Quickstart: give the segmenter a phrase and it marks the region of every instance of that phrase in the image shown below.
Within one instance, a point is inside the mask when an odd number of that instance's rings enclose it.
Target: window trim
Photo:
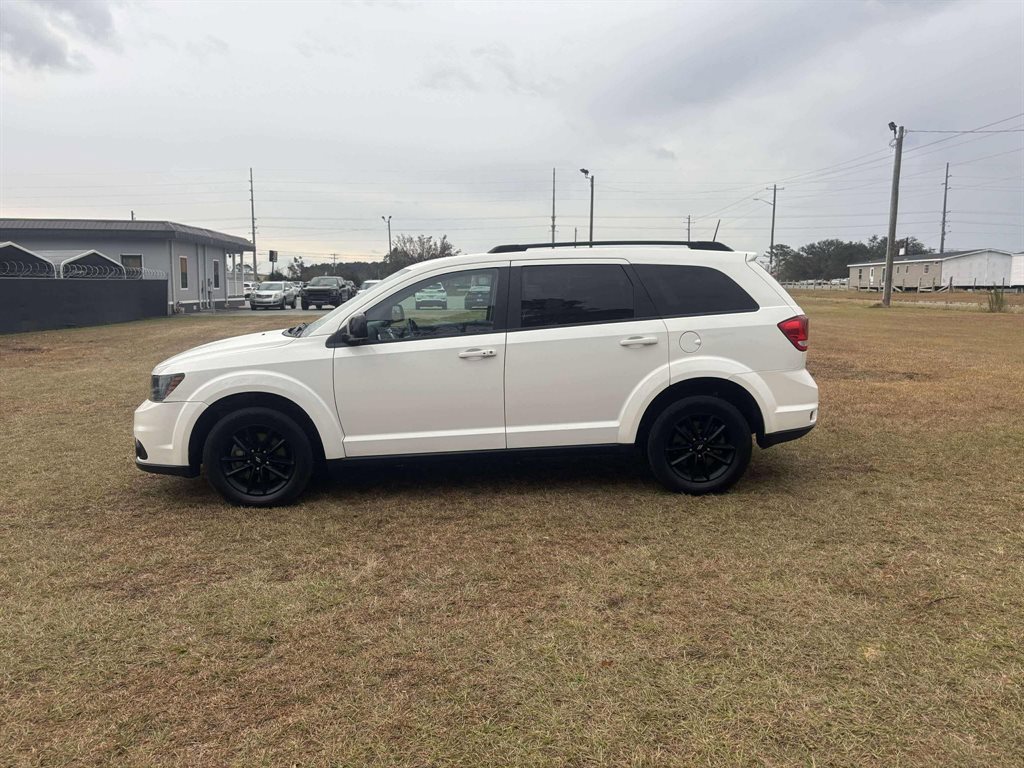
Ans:
[[[188,257],[186,256],[179,255],[179,288],[182,290],[189,290]]]
[[[467,265],[466,269],[459,269],[434,275],[403,285],[360,312],[365,315],[391,300],[393,296],[422,285],[438,282],[452,275],[490,270],[495,270],[498,285],[495,295],[495,303],[493,325],[490,331],[449,336],[431,336],[427,337],[385,340],[361,340],[359,346],[369,346],[381,344],[396,344],[416,342],[436,341],[440,339],[463,338],[470,338],[493,333],[504,333],[508,330],[509,284],[509,267],[505,265]]]
[[[220,261],[216,259],[212,260],[213,267],[212,271],[213,283],[213,289],[219,289],[221,286]]]

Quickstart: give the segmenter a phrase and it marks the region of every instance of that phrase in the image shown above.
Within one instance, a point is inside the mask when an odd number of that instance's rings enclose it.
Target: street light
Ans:
[[[590,182],[590,210],[589,233],[589,247],[593,247],[594,235],[593,231],[594,223],[594,182],[595,176],[590,173],[588,169],[582,168],[579,170]]]
[[[390,215],[386,217],[382,216],[381,215],[382,221],[385,221],[387,225],[388,237],[388,250],[387,254],[389,257],[392,249],[391,229],[390,222],[392,217]]]

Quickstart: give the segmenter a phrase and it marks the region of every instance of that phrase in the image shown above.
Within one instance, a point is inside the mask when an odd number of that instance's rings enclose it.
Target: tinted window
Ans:
[[[759,307],[752,297],[732,279],[717,269],[699,266],[635,264],[634,268],[647,290],[659,315],[665,317],[757,311]]]
[[[521,299],[521,324],[523,328],[596,323],[634,318],[634,293],[632,283],[620,265],[552,265],[548,266],[528,266],[521,269],[522,280]]]
[[[370,341],[387,342],[490,333],[495,330],[495,318],[499,289],[499,270],[490,268],[458,272],[421,282],[393,293],[366,312]],[[486,298],[481,302],[475,292],[473,302],[465,299],[471,291],[483,291]]]
[[[326,285],[335,286],[339,283],[339,278],[333,277],[314,277],[310,282],[311,285]]]

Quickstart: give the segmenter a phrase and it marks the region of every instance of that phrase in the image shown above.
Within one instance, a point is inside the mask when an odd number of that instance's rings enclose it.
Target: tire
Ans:
[[[446,310],[448,309],[448,305],[447,301],[441,305],[441,309]]]
[[[317,310],[321,310],[323,306],[323,305],[319,303],[315,305],[315,307]]]
[[[250,309],[253,311],[256,311],[257,307],[254,305],[250,305]]]
[[[240,506],[267,507],[286,505],[295,500],[307,486],[314,469],[314,458],[309,438],[294,420],[279,411],[263,407],[250,407],[229,413],[217,422],[207,437],[203,453],[203,461],[208,481],[229,502]]]
[[[310,306],[308,302],[303,301],[301,305],[302,309],[304,310],[308,310]]]
[[[692,396],[672,403],[656,419],[648,435],[646,450],[648,462],[655,477],[669,490],[694,495],[724,492],[738,481],[748,466],[752,451],[750,426],[737,408],[727,401],[711,396]]]

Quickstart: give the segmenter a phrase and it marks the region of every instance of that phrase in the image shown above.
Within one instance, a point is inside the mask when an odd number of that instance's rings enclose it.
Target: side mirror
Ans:
[[[368,338],[368,326],[365,314],[359,313],[350,318],[347,326],[340,329],[330,336],[327,341],[327,347],[333,347],[357,345]]]
[[[358,313],[349,319],[348,328],[348,336],[351,341],[361,341],[368,338],[368,326],[366,316],[362,313]]]
[[[401,322],[405,320],[404,308],[401,304],[397,304],[392,306],[391,313],[391,318],[393,323],[397,323]]]

